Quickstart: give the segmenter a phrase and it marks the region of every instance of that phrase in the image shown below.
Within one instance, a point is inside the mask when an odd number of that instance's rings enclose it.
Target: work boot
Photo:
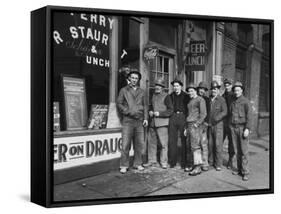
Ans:
[[[121,174],[125,174],[127,172],[128,168],[126,167],[120,167],[120,172]]]
[[[220,167],[215,167],[216,171],[221,171],[223,169]]]
[[[227,169],[232,169],[232,163],[228,162],[227,167]]]
[[[248,175],[243,175],[242,180],[244,181],[248,181],[249,179]]]
[[[154,165],[155,164],[157,164],[153,162],[149,162],[142,165],[145,167],[150,167]]]
[[[192,171],[192,167],[185,167],[184,171],[187,172],[191,172]]]
[[[201,172],[201,167],[200,166],[196,166],[189,174],[189,175],[194,176],[199,175]]]
[[[202,171],[208,171],[209,169],[209,167],[207,166],[202,166]]]
[[[144,169],[145,168],[141,165],[137,166],[134,168],[139,171],[143,171]]]

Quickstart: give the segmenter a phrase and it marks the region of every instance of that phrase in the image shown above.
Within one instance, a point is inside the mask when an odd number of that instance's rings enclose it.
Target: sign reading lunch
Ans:
[[[205,41],[204,40],[202,41],[191,41],[189,47],[189,51],[186,58],[186,65],[187,71],[204,71],[205,69],[205,53],[206,49],[205,45]]]
[[[122,143],[121,132],[116,132],[118,133],[100,134],[81,136],[75,136],[54,138],[54,144],[53,148],[54,154],[54,170],[64,169],[66,168],[83,165],[90,164],[98,162],[112,159],[116,158],[120,158],[121,154]],[[129,155],[133,155],[133,150],[131,150]]]
[[[56,20],[60,20],[54,23],[53,36],[54,44],[55,48],[64,48],[73,49],[75,57],[83,57],[84,62],[89,65],[105,68],[109,68],[110,64],[109,55],[109,37],[110,33],[113,28],[114,19],[109,16],[100,15],[96,14],[88,14],[80,13],[82,14],[72,13],[63,13],[64,17],[57,17]]]

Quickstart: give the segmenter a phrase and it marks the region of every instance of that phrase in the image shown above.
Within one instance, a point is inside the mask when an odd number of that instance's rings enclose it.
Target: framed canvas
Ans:
[[[273,20],[145,12],[69,7],[48,6],[31,11],[31,201],[46,207],[50,207],[182,199],[274,193],[273,161],[274,150],[273,137],[273,72],[274,24]]]

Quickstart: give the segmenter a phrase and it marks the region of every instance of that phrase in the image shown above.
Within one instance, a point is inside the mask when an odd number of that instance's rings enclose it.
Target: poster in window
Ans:
[[[69,130],[73,130],[86,129],[87,117],[87,106],[86,101],[85,84],[85,80],[82,78],[78,78],[63,76],[63,83],[64,101],[65,107],[66,129]]]
[[[108,109],[108,105],[102,105],[95,104],[91,105],[91,111],[88,123],[88,129],[101,129],[106,128]]]

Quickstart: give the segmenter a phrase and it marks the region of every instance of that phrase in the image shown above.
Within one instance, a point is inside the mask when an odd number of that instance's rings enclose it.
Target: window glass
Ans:
[[[86,106],[88,111],[86,113],[89,117],[92,105],[100,104],[108,105],[109,101],[109,75],[110,61],[109,57],[110,35],[113,25],[113,19],[109,16],[94,14],[72,13],[54,12],[52,25],[53,33],[52,47],[53,65],[52,69],[53,73],[53,102],[59,102],[61,121],[64,125],[66,118],[65,114],[62,109],[65,109],[64,102],[64,94],[63,89],[62,76],[69,76],[75,78],[79,78],[85,81]],[[66,127],[62,126],[64,130]]]
[[[123,87],[127,85],[127,74],[132,70],[139,70],[140,50],[140,23],[130,17],[123,16],[122,19],[122,23],[120,31],[121,31],[121,45],[120,52],[121,60],[118,78],[118,91]]]

